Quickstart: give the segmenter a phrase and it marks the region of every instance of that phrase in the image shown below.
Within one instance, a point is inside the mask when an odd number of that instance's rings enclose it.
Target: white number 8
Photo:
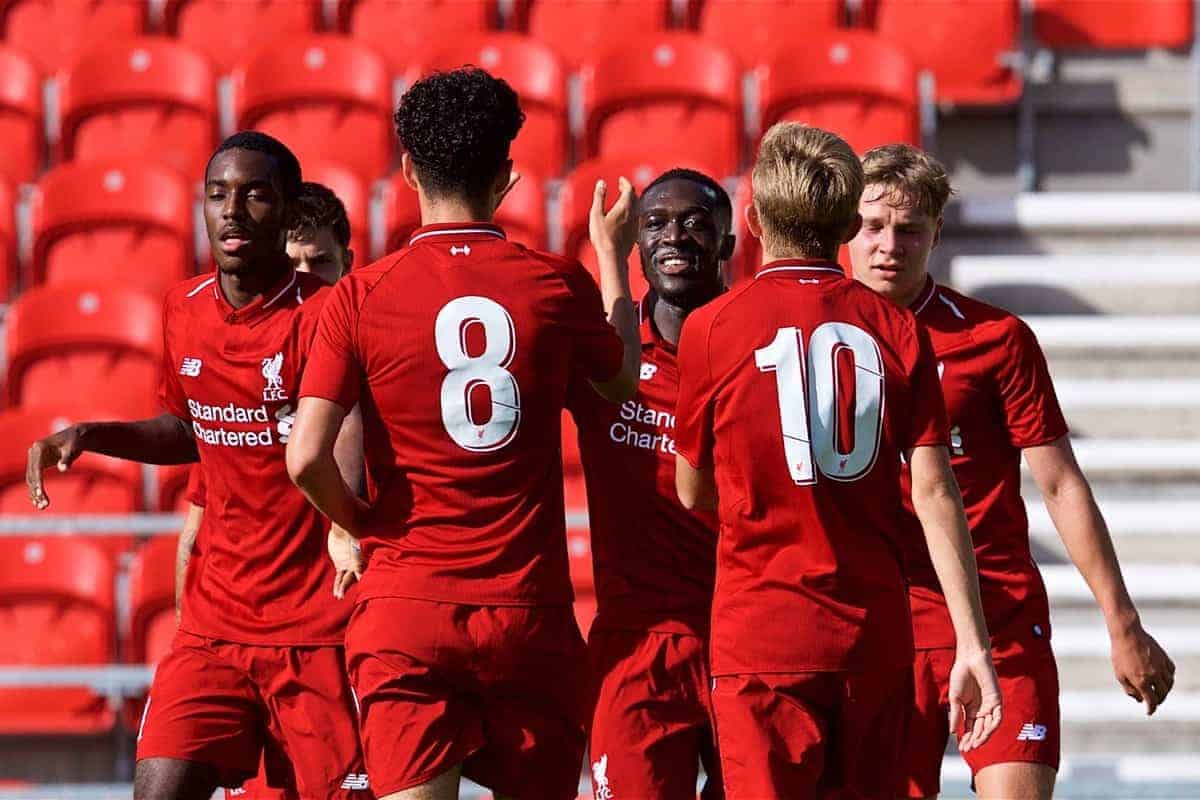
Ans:
[[[464,296],[451,301],[440,310],[435,320],[435,340],[439,357],[448,370],[441,387],[441,406],[443,425],[453,441],[464,449],[475,452],[486,452],[504,447],[516,436],[520,420],[520,397],[516,379],[507,369],[515,354],[516,336],[512,318],[504,307],[490,299],[477,296]],[[484,387],[489,391],[491,400],[490,418],[482,422],[475,420],[471,407],[472,395]],[[473,356],[468,353],[468,334],[475,325],[481,326],[484,340],[483,353]]]

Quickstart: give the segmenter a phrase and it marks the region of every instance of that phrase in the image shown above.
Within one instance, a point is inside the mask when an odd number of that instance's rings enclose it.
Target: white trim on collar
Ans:
[[[215,277],[210,277],[187,293],[185,297],[189,298],[193,297],[215,281]]]
[[[268,307],[284,295],[296,282],[296,272],[293,271],[291,280],[273,297],[262,305],[263,309]]]
[[[833,273],[844,277],[844,272],[839,268],[820,266],[805,266],[798,265],[794,266],[784,266],[774,267],[757,272],[754,276],[755,279],[774,272],[803,270],[808,271],[821,271]]]
[[[919,315],[928,305],[937,293],[937,283],[931,280],[929,291],[927,295],[913,311],[914,315]]]
[[[489,228],[463,228],[461,229],[454,229],[429,231],[413,236],[409,241],[410,246],[420,240],[427,237],[439,235],[490,235],[502,239],[506,238],[504,234],[497,230]]]

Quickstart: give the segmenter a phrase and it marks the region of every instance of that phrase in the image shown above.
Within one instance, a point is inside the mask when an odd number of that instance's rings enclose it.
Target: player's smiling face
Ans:
[[[716,209],[716,198],[712,190],[692,180],[679,178],[666,181],[648,189],[639,202],[638,247],[647,282],[657,295],[673,305],[688,309],[698,307],[720,294],[724,289],[720,265],[731,254],[733,241],[729,233],[730,221]]]
[[[903,195],[878,185],[867,185],[859,209],[864,222],[858,234],[849,244],[854,277],[874,290],[903,306],[912,302],[925,284],[930,253],[939,240],[942,220],[932,218]]]
[[[268,154],[251,150],[235,148],[217,154],[210,163],[206,174],[204,212],[211,250],[218,267],[223,273],[239,273],[277,262],[284,250],[287,215],[276,164]]]

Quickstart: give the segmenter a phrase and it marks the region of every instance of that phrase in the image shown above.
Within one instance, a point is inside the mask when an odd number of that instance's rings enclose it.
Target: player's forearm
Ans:
[[[356,496],[362,496],[365,481],[363,449],[363,431],[360,407],[355,406],[343,421],[342,426],[334,445],[334,457],[343,480]]]
[[[190,463],[198,461],[198,452],[190,425],[186,421],[166,412],[158,417],[132,422],[87,422],[79,424],[80,442],[83,450],[141,463],[164,465]]]
[[[343,480],[338,465],[331,452],[320,454],[311,459],[297,462],[289,449],[288,469],[293,481],[315,508],[348,533],[357,537],[365,504],[357,498]]]
[[[175,570],[175,604],[177,616],[181,612],[184,589],[186,581],[186,571],[203,516],[204,508],[190,503],[183,527],[181,531],[177,547]]]

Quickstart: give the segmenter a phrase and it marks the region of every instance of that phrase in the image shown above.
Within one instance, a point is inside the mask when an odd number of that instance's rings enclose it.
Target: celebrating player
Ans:
[[[62,471],[87,450],[157,465],[200,460],[207,481],[206,510],[188,570],[179,632],[156,672],[139,731],[134,795],[136,799],[208,800],[217,786],[237,786],[257,771],[264,750],[269,785],[312,798],[368,798],[341,644],[349,605],[335,600],[329,591],[336,573],[325,557],[325,523],[288,480],[282,448],[290,432],[293,406],[327,289],[318,277],[295,273],[285,251],[286,235],[300,189],[300,167],[293,154],[276,139],[248,131],[224,140],[206,169],[204,214],[218,273],[191,279],[169,291],[164,307],[164,354],[161,395],[166,414],[132,423],[78,423],[31,446],[27,479],[35,507],[48,507],[41,472],[54,464]]]
[[[747,213],[747,230],[762,241],[764,263],[753,279],[693,312],[684,324],[678,355],[680,385],[677,409],[677,488],[687,508],[718,507],[721,522],[711,636],[712,702],[725,790],[729,798],[804,798],[830,795],[893,800],[901,738],[911,702],[912,636],[894,519],[901,513],[900,455],[912,464],[916,508],[959,635],[951,689],[951,722],[967,750],[985,741],[1000,720],[999,696],[990,660],[967,528],[946,453],[948,434],[932,351],[913,317],[845,278],[835,262],[838,246],[855,235],[864,173],[851,148],[835,134],[794,123],[778,123],[763,138],[752,174],[753,202]]]
[[[427,76],[407,90],[395,114],[405,180],[418,192],[423,225],[401,250],[341,280],[323,314],[288,453],[289,471],[314,504],[362,542],[368,556],[366,571],[348,539],[342,573],[347,583],[361,575],[358,603],[347,632],[349,668],[361,706],[361,731],[372,781],[383,800],[453,800],[463,774],[503,796],[553,800],[576,797],[588,706],[587,656],[571,609],[560,450],[560,423],[568,382],[577,375],[615,403],[629,398],[636,386],[640,344],[624,263],[634,237],[632,187],[623,178],[621,195],[610,214],[603,213],[605,186],[597,186],[591,221],[601,248],[601,292],[580,264],[512,244],[490,220],[514,179],[508,147],[525,119],[512,88],[481,70],[469,68]],[[348,491],[337,472],[331,449],[343,416],[361,397],[370,507]]]
[[[730,198],[717,182],[701,173],[680,169],[661,174],[645,190],[638,208],[638,245],[650,292],[641,302],[641,372],[637,395],[617,407],[584,386],[570,394],[569,405],[577,423],[588,492],[591,537],[597,587],[598,613],[587,641],[599,689],[590,742],[595,797],[696,798],[697,765],[703,760],[708,777],[703,798],[719,797],[720,787],[708,706],[707,632],[714,573],[716,518],[710,511],[689,512],[680,506],[675,491],[674,409],[678,385],[675,350],[686,315],[723,292],[721,264],[732,253]]]
[[[1020,461],[1023,452],[1066,548],[1094,594],[1109,627],[1115,673],[1126,692],[1153,712],[1173,687],[1174,664],[1143,627],[1124,583],[1107,527],[1075,459],[1044,357],[1031,330],[1017,317],[936,284],[927,272],[927,258],[940,237],[943,210],[951,191],[944,168],[932,157],[909,145],[889,145],[869,151],[863,160],[867,186],[858,209],[865,222],[850,247],[855,278],[901,307],[911,309],[930,336],[951,424],[952,467],[962,492],[976,553],[983,601],[1005,712],[1004,722],[986,745],[965,754],[981,799],[1016,800],[1051,797],[1060,756],[1060,721],[1057,671],[1051,647],[1048,596],[1030,551],[1028,521],[1021,496]],[[936,796],[947,731],[944,712],[955,637],[943,591],[922,547],[906,548],[915,638],[916,709],[906,735],[906,793],[913,798]]]

